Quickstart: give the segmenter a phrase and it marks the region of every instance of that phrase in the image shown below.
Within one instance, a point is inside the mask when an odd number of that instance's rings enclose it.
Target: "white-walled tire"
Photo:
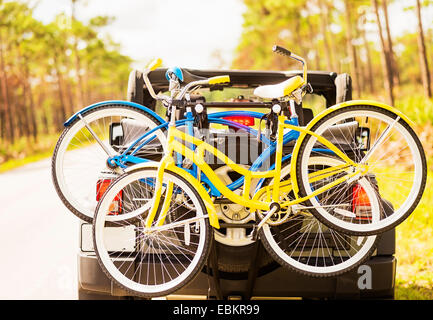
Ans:
[[[382,233],[393,228],[403,221],[413,212],[420,200],[426,184],[427,170],[425,155],[421,144],[414,130],[402,119],[396,114],[388,110],[374,106],[357,105],[341,108],[330,113],[318,121],[310,130],[320,135],[331,128],[336,128],[343,123],[355,123],[362,131],[368,129],[370,139],[369,143],[351,143],[355,141],[359,141],[357,136],[346,136],[339,149],[359,164],[368,154],[369,150],[373,149],[366,161],[369,170],[358,179],[373,185],[377,185],[376,192],[379,198],[387,199],[393,205],[393,214],[383,215],[376,221],[361,220],[357,216],[350,218],[337,213],[331,208],[326,208],[321,205],[321,201],[317,196],[305,201],[306,205],[314,207],[311,212],[323,223],[329,227],[342,232],[354,235],[369,235]],[[313,191],[307,172],[309,158],[317,155],[316,149],[317,139],[309,134],[301,143],[296,166],[299,191],[301,196],[309,196]],[[381,208],[382,213],[387,212],[389,208]],[[378,147],[374,148],[376,141]],[[333,190],[338,190],[338,186]]]
[[[376,236],[362,237],[352,237],[337,231],[328,228],[319,221],[307,210],[302,210],[306,213],[301,213],[280,224],[265,224],[259,231],[260,238],[264,246],[271,256],[283,266],[297,271],[303,274],[316,277],[326,277],[335,276],[351,270],[371,256],[376,246]],[[340,160],[327,156],[310,157],[310,166],[320,166],[327,167],[341,164]],[[282,167],[281,176],[282,180],[289,178],[290,172],[290,163]],[[373,218],[378,220],[380,216],[379,211],[375,211]],[[269,181],[265,181],[265,185],[273,184],[270,178]],[[285,194],[281,196],[289,197],[293,196]]]
[[[186,179],[170,171],[165,171],[163,178],[163,185],[169,181],[174,185],[168,213],[163,226],[179,222],[177,226],[161,231],[146,233],[143,227],[148,210],[144,210],[141,216],[135,215],[134,219],[118,220],[114,222],[109,219],[109,211],[114,199],[122,192],[122,203],[118,204],[126,210],[137,210],[152,199],[153,182],[156,178],[157,170],[149,168],[143,168],[134,170],[118,178],[109,188],[97,206],[93,223],[93,230],[94,246],[97,257],[103,271],[118,285],[136,295],[148,298],[164,296],[174,292],[189,283],[201,271],[209,253],[212,236],[205,206],[197,192]],[[181,224],[186,220],[195,217],[202,218],[193,223]],[[124,236],[115,237],[116,231]]]
[[[102,172],[118,175],[119,173],[107,167],[106,163],[108,156],[96,141],[89,133],[85,125],[85,121],[101,139],[107,148],[116,153],[107,141],[110,122],[119,121],[123,119],[133,119],[149,129],[154,128],[160,124],[155,118],[139,109],[124,105],[114,104],[106,104],[86,112],[82,114],[83,120],[78,117],[72,124],[65,128],[56,145],[52,159],[52,179],[57,193],[64,204],[74,215],[91,224],[97,203],[96,198],[96,183]],[[154,141],[158,141],[164,148],[166,138],[163,130],[156,130]],[[131,131],[130,135],[135,134]]]

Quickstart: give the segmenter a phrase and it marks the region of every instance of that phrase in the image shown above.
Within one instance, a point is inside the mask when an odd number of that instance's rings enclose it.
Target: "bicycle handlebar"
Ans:
[[[177,98],[182,99],[188,91],[191,88],[200,85],[214,85],[219,84],[226,83],[230,82],[230,78],[227,74],[223,76],[217,76],[202,80],[199,80],[191,82],[185,86],[179,94]]]
[[[274,45],[272,49],[275,52],[282,55],[290,57],[292,53],[288,50],[284,48],[277,45]]]
[[[303,67],[303,76],[304,84],[308,83],[307,82],[307,65],[305,59],[282,47],[277,45],[274,45],[272,49],[273,51],[274,52],[293,59],[302,63]]]
[[[159,58],[152,61],[146,68],[143,72],[143,79],[148,90],[150,95],[156,100],[164,100],[168,102],[171,101],[171,97],[164,95],[157,95],[154,91],[153,87],[148,77],[149,73],[157,68],[162,65],[162,60]],[[184,87],[176,98],[177,99],[182,99],[190,88],[200,85],[214,85],[219,84],[226,83],[230,82],[230,78],[227,74],[223,76],[217,76],[206,79],[191,82]]]

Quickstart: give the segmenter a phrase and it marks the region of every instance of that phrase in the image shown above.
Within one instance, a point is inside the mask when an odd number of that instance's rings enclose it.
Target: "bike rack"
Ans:
[[[243,299],[250,300],[253,292],[255,281],[256,280],[260,263],[259,263],[262,256],[263,248],[260,241],[256,241],[254,245],[253,253],[251,257],[250,264],[247,281],[245,289],[244,294],[242,294]],[[208,263],[212,269],[212,277],[217,299],[221,300],[225,298],[224,297],[221,288],[220,278],[218,268],[218,257],[215,242],[215,240],[213,240],[212,248],[208,259]]]
[[[205,268],[206,271],[201,273],[192,283],[193,287],[197,287],[193,290],[196,295],[197,293],[198,285],[201,295],[206,295],[208,299],[217,299],[219,300],[230,299],[234,297],[239,297],[244,300],[250,300],[253,295],[256,280],[258,276],[259,266],[265,250],[263,246],[259,240],[254,243],[253,252],[250,260],[250,264],[247,280],[229,280],[220,278],[220,273],[218,269],[218,254],[216,246],[216,240],[213,238],[210,252],[207,261]],[[231,289],[223,287],[228,284],[226,282],[235,282],[242,283],[232,294],[226,295]],[[185,294],[185,287],[175,294]],[[187,285],[186,288],[188,294],[188,288],[191,285]],[[207,282],[203,281],[206,276]]]
[[[192,282],[177,291],[174,295],[200,296],[208,299],[229,300],[245,300],[265,298],[278,299],[296,298],[313,299],[334,299],[339,298],[350,299],[392,297],[394,288],[396,261],[392,255],[394,251],[393,246],[389,247],[389,241],[385,241],[378,246],[376,255],[364,263],[370,266],[373,274],[381,275],[373,277],[373,291],[364,291],[359,289],[358,284],[359,275],[356,268],[349,272],[336,277],[318,278],[305,275],[278,265],[273,265],[265,272],[260,272],[260,266],[266,252],[260,240],[256,241],[252,252],[248,274],[246,278],[238,279],[229,279],[220,273],[217,266],[219,257],[216,248],[216,241],[213,240],[210,253],[205,267]],[[392,229],[383,236],[390,239],[395,236]]]

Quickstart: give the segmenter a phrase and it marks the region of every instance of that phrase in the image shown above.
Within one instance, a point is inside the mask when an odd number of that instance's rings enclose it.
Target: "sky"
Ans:
[[[242,15],[246,8],[241,0],[79,0],[76,9],[76,17],[80,20],[85,21],[97,15],[115,16],[115,21],[103,30],[122,46],[121,52],[129,56],[135,60],[133,67],[141,68],[150,60],[157,57],[162,58],[165,66],[177,66],[195,68],[229,68],[242,32],[243,19]],[[404,7],[415,3],[415,0],[397,0],[389,8],[389,13],[392,37],[396,37],[407,30],[414,31],[416,27],[416,19],[413,11],[403,11]],[[35,17],[44,22],[48,23],[60,12],[71,13],[71,0],[32,0],[39,5],[35,9]],[[429,10],[425,10],[423,18],[425,27],[433,22],[433,7]],[[372,29],[370,33],[370,38],[378,38]],[[218,50],[220,58],[214,58]]]
[[[241,34],[243,21],[242,14],[246,8],[241,0],[109,0],[80,0],[76,8],[76,18],[85,21],[97,15],[106,15],[116,17],[115,21],[104,30],[117,42],[121,44],[122,52],[135,60],[135,67],[143,66],[150,60],[157,57],[161,58],[165,66],[178,66],[194,68],[206,68],[229,67]],[[36,18],[45,22],[50,22],[56,14],[62,12],[71,13],[71,0],[39,0],[34,13]],[[214,57],[216,49],[220,52],[221,59]]]

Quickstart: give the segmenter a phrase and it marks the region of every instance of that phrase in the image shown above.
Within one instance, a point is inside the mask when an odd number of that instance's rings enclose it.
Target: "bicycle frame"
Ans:
[[[136,164],[145,162],[150,160],[137,157],[135,155],[140,149],[153,140],[156,136],[152,135],[155,131],[168,128],[170,122],[165,122],[160,125],[145,133],[134,142],[120,155],[111,158],[108,160],[115,162],[118,167],[127,168],[127,163]],[[223,119],[224,117],[235,116],[248,116],[260,119],[263,115],[262,113],[239,110],[237,111],[228,111],[209,114],[208,118],[211,123],[225,125],[235,128],[244,130],[255,136],[257,135],[257,130],[251,128],[233,121]],[[186,118],[176,121],[176,127],[178,127],[186,125],[188,131],[191,136],[193,133],[193,125],[194,119],[191,112],[186,112]],[[272,146],[272,142],[262,134],[260,138],[261,142]],[[290,122],[297,125],[297,122]]]
[[[325,138],[320,136],[309,130],[286,122],[286,116],[280,115],[278,119],[278,131],[276,145],[275,169],[261,172],[246,169],[237,164],[217,149],[205,142],[179,130],[174,126],[169,126],[167,142],[167,152],[162,159],[158,168],[156,187],[152,208],[146,220],[146,228],[151,228],[157,212],[159,203],[162,195],[162,178],[165,170],[172,170],[177,167],[173,154],[177,153],[182,155],[194,163],[199,169],[226,198],[251,210],[260,210],[269,211],[272,203],[277,202],[283,207],[291,206],[302,202],[328,190],[333,187],[358,175],[362,171],[366,170],[366,166],[357,164],[350,159],[333,144]],[[340,178],[321,187],[306,197],[299,197],[298,190],[295,190],[295,200],[285,201],[280,204],[279,198],[280,190],[291,190],[296,184],[296,171],[291,168],[291,184],[280,185],[280,179],[284,133],[284,128],[299,132],[304,136],[308,134],[313,135],[318,141],[343,160],[345,164],[317,171],[312,174],[312,178],[317,177],[324,178],[346,170],[351,167],[355,170]],[[228,166],[244,176],[243,195],[238,195],[227,187],[204,160],[204,152],[209,152],[221,160]],[[259,200],[255,197],[250,197],[251,180],[255,178],[270,178],[274,178],[274,185],[266,190],[272,193],[266,197],[266,201]],[[166,194],[156,226],[161,226],[164,222],[173,190],[173,184],[169,181],[165,189]],[[218,223],[214,223],[215,219],[210,219],[213,227],[219,228]],[[195,150],[188,147],[187,143],[195,146]],[[183,141],[182,143],[175,139]]]
[[[155,131],[163,128],[167,128],[169,123],[165,123],[147,132],[138,139],[119,156],[112,158],[121,168],[126,168],[128,163],[136,164],[148,162],[149,160],[134,156],[141,148],[152,140],[155,136],[148,137]],[[248,132],[253,136],[257,136],[257,130],[247,126],[228,120],[222,118],[232,116],[243,116],[245,115],[260,119],[263,114],[258,112],[254,112],[239,110],[237,111],[228,111],[209,114],[209,119],[210,123],[228,125],[235,128],[242,129]],[[262,134],[260,140],[268,146],[256,159],[251,165],[249,171],[256,171],[260,169],[265,161],[266,161],[276,152],[276,142],[272,142]],[[187,130],[191,136],[193,132],[193,119],[192,114],[188,112],[185,119],[176,121],[176,127],[187,125]],[[221,193],[203,173],[199,179],[209,187],[210,196],[215,197],[220,197]],[[293,130],[283,135],[283,145],[293,141],[297,140],[299,136],[299,132]],[[244,175],[226,186],[233,192],[244,185]],[[191,169],[182,168],[196,178],[198,173],[196,165],[193,165]],[[314,150],[323,153],[334,154],[334,152],[328,149],[315,148]],[[291,124],[298,127],[297,118],[285,121],[286,124]],[[291,158],[293,154],[289,154],[282,157],[282,163]],[[264,177],[257,183],[257,188],[264,182]],[[183,167],[178,159],[177,166]],[[134,149],[130,154],[127,153]],[[143,139],[145,141],[140,143]],[[275,166],[274,164],[271,168]]]

